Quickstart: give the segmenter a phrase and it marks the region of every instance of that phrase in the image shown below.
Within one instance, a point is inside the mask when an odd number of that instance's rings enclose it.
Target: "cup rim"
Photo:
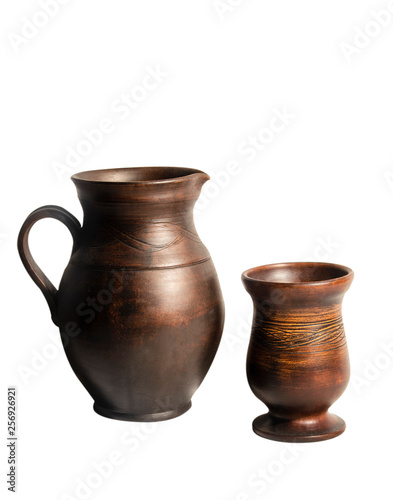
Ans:
[[[190,179],[190,177],[195,176],[199,177],[204,176],[207,181],[211,177],[206,173],[200,170],[188,167],[166,166],[140,166],[138,167],[126,167],[102,169],[89,170],[76,173],[71,176],[71,181],[92,184],[129,185],[142,185],[163,184],[183,182]],[[119,173],[140,173],[145,170],[147,170],[152,174],[158,171],[167,171],[168,174],[178,170],[179,175],[157,178],[148,178],[141,180],[132,179],[128,180],[117,180],[104,177],[107,175],[109,177]]]
[[[343,283],[353,278],[355,272],[350,268],[343,265],[325,262],[310,262],[294,262],[276,263],[259,266],[251,268],[243,272],[241,276],[244,282],[250,282],[259,283],[267,285],[288,286],[315,286],[323,286],[324,284],[335,283]],[[281,267],[294,268],[305,267],[303,268],[312,267],[323,267],[342,271],[344,275],[334,278],[309,281],[275,281],[265,280],[258,278],[253,278],[249,273],[255,273],[264,270],[268,270],[280,268]]]

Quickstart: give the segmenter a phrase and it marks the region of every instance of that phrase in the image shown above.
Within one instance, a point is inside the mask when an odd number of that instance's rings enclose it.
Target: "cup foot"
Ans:
[[[333,414],[327,412],[322,414],[306,417],[294,420],[287,420],[275,417],[269,413],[257,417],[253,422],[253,429],[256,434],[260,436],[271,440],[287,442],[313,442],[331,439],[343,433],[346,427],[344,420]]]
[[[96,403],[94,403],[93,410],[98,414],[105,417],[124,421],[147,422],[152,422],[168,420],[179,416],[183,414],[188,411],[191,407],[192,404],[191,401],[185,406],[174,410],[164,412],[148,414],[129,414],[117,412],[100,406]]]

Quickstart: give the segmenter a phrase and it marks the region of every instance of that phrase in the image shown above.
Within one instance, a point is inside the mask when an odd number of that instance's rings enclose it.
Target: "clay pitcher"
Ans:
[[[170,419],[186,412],[191,407],[191,398],[203,380],[212,362],[220,342],[224,320],[224,304],[215,268],[208,252],[196,233],[193,218],[193,208],[202,186],[210,177],[203,172],[193,169],[169,167],[143,167],[82,172],[72,176],[84,214],[83,226],[68,212],[59,206],[46,206],[31,212],[20,230],[18,248],[24,266],[47,300],[54,323],[59,327],[67,358],[76,375],[93,398],[95,411],[105,417],[134,421],[154,421]],[[57,291],[35,262],[28,247],[28,234],[34,223],[45,217],[52,217],[64,223],[71,232],[74,243],[71,256]]]
[[[339,435],[345,430],[345,420],[327,411],[344,391],[349,381],[349,359],[342,317],[342,300],[353,279],[353,271],[345,266],[326,263],[303,262],[267,265],[251,269],[242,273],[242,281],[254,303],[254,316],[247,360],[247,375],[250,386],[255,395],[268,406],[269,412],[256,418],[253,423],[253,429],[260,436],[278,441],[303,442],[326,440]]]

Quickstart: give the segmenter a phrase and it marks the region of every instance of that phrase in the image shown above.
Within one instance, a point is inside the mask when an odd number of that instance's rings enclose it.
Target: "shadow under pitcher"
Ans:
[[[216,272],[208,251],[199,238],[194,226],[193,208],[203,185],[210,177],[197,169],[170,167],[141,167],[81,172],[72,176],[84,214],[83,226],[66,210],[57,206],[41,207],[30,214],[22,226],[18,240],[18,249],[25,268],[46,298],[55,324],[59,327],[64,348],[71,367],[94,400],[94,410],[105,417],[134,421],[161,421],[181,415],[191,407],[191,398],[209,370],[219,345],[224,323],[224,304]],[[71,257],[57,290],[34,261],[28,246],[28,235],[35,222],[48,216],[63,222],[71,232],[74,242]]]
[[[344,295],[352,283],[354,272],[347,267],[329,263],[304,262],[266,265],[245,271],[242,275],[242,281],[254,304],[254,314],[247,360],[247,373],[249,384],[256,397],[267,405],[269,412],[256,418],[253,423],[253,430],[260,436],[277,441],[306,442],[326,440],[340,435],[345,429],[345,422],[339,417],[328,412],[329,407],[343,394],[349,380],[349,360],[341,310]]]

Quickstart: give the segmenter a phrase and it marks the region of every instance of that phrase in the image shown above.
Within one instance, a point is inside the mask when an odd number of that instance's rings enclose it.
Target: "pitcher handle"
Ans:
[[[72,252],[73,254],[79,245],[79,238],[81,226],[79,222],[70,212],[59,206],[51,205],[47,205],[34,210],[27,218],[23,224],[19,233],[18,240],[18,251],[23,264],[29,275],[39,288],[43,294],[49,306],[51,313],[52,320],[58,327],[57,300],[58,291],[37,264],[31,254],[28,242],[28,238],[31,228],[38,220],[49,217],[56,219],[65,224],[71,233],[73,240],[73,245]]]

